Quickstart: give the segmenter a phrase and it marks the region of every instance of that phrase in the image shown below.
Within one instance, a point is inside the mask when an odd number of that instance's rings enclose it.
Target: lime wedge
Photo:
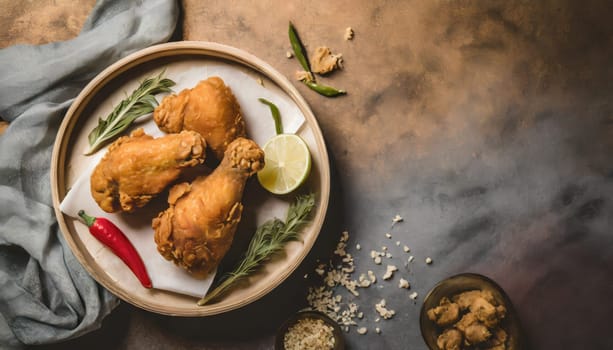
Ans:
[[[286,194],[291,192],[298,188],[307,178],[310,173],[311,165],[311,157],[308,147],[302,138],[296,135],[290,134],[279,134],[270,139],[263,147],[265,155],[265,165],[263,169],[256,174],[260,184],[267,190],[275,194]]]

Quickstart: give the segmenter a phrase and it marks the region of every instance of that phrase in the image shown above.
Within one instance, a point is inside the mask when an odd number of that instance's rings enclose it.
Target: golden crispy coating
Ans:
[[[238,138],[229,144],[221,163],[210,175],[198,177],[194,182],[178,184],[171,189],[168,200],[170,207],[158,215],[152,222],[152,226],[155,231],[155,241],[161,255],[190,272],[195,278],[204,278],[215,269],[230,247],[242,213],[241,200],[246,180],[264,166],[264,153],[253,141],[243,138]]]
[[[91,176],[91,193],[100,208],[107,212],[114,212],[118,211],[131,212],[137,208],[143,206],[179,177],[183,169],[203,163],[205,155],[206,142],[197,132],[188,131],[162,137],[156,139],[144,133],[143,129],[137,129],[128,136],[121,137],[109,146],[108,151],[94,170]]]
[[[226,86],[220,77],[211,77],[198,83],[194,88],[186,89],[175,95],[170,95],[164,98],[161,103],[154,111],[154,120],[160,129],[169,133],[177,133],[183,130],[192,130],[201,134],[205,139],[209,148],[218,160],[222,160],[225,149],[236,137],[245,137],[245,123],[238,103],[230,88]]]
[[[506,349],[507,333],[501,326],[501,320],[507,315],[505,306],[497,302],[492,292],[488,290],[470,290],[452,296],[451,300],[446,297],[441,298],[439,305],[427,310],[428,318],[442,328],[448,327],[438,337],[437,344],[440,349],[464,349],[502,350]]]
[[[505,330],[501,328],[497,328],[492,331],[492,337],[481,346],[485,350],[506,350],[506,343],[508,336]]]
[[[442,350],[461,350],[462,348],[463,337],[461,332],[458,330],[453,328],[449,328],[444,331],[437,339],[437,346]]]
[[[463,292],[453,297],[453,301],[459,305],[460,309],[465,310],[469,308],[477,298],[481,298],[485,299],[488,303],[494,304],[495,300],[491,292],[486,290],[483,291],[479,290],[473,290],[469,291]]]
[[[497,325],[500,319],[504,317],[504,314],[500,315],[497,308],[489,302],[484,298],[476,298],[470,306],[469,309],[471,313],[475,314],[478,320],[488,327],[491,328]]]
[[[472,345],[481,343],[487,341],[491,337],[491,333],[488,328],[484,325],[478,322],[468,325],[464,331],[465,341],[468,345]]]
[[[460,313],[460,309],[457,303],[452,303],[448,298],[445,297],[440,300],[439,306],[432,308],[427,311],[427,316],[438,325],[442,327],[447,326],[454,323],[459,319]]]

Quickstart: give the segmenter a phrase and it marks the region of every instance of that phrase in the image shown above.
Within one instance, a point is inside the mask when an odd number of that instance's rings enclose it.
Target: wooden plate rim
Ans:
[[[302,262],[312,247],[323,225],[329,202],[330,182],[329,158],[320,127],[308,104],[289,80],[264,61],[245,51],[219,43],[198,41],[183,41],[156,45],[133,53],[111,65],[93,78],[79,94],[68,110],[58,131],[51,158],[51,189],[54,208],[60,230],[73,253],[94,279],[120,298],[140,308],[157,313],[174,316],[209,316],[237,309],[261,298],[282,283]],[[248,67],[263,74],[281,88],[296,104],[303,114],[308,125],[312,130],[321,164],[320,174],[322,179],[318,201],[317,211],[310,226],[306,230],[315,231],[303,241],[304,247],[297,258],[293,260],[289,268],[281,271],[269,285],[254,291],[252,295],[232,303],[221,302],[204,306],[196,306],[195,299],[193,308],[170,306],[161,307],[142,298],[136,297],[113,282],[99,267],[90,263],[93,259],[80,240],[75,240],[66,220],[73,220],[60,211],[59,206],[66,193],[65,176],[67,147],[73,130],[84,109],[94,96],[107,84],[121,74],[139,65],[160,58],[181,55],[199,55],[225,59]],[[161,291],[155,291],[161,293],[173,293]]]

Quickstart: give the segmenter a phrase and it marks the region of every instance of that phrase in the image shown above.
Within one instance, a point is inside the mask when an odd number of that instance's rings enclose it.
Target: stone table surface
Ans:
[[[356,297],[338,288],[344,300],[356,302],[366,316],[357,323],[370,329],[366,335],[357,334],[354,326],[346,335],[349,349],[424,349],[417,318],[424,295],[441,279],[462,272],[477,272],[493,278],[508,292],[534,349],[613,349],[610,316],[613,312],[613,63],[613,3],[606,1],[374,1],[182,0],[181,38],[219,42],[246,50],[264,60],[292,80],[299,66],[296,60],[286,58],[288,21],[292,20],[310,52],[322,44],[343,55],[345,68],[319,81],[349,90],[345,97],[326,99],[294,81],[317,117],[326,140],[335,174],[329,219],[311,255],[292,277],[262,300],[226,315],[195,319],[173,318],[152,314],[123,303],[105,321],[101,329],[70,342],[42,347],[50,349],[271,349],[275,329],[286,316],[304,306],[307,287],[317,282],[302,275],[313,270],[315,259],[329,257],[343,229],[350,233],[348,251],[355,257],[356,273],[372,270],[381,276],[387,263],[401,267],[391,281],[379,281]],[[79,7],[68,1],[16,2],[1,0],[0,37],[2,47],[19,42],[41,43],[75,36],[94,1],[82,1]],[[375,322],[374,304],[384,298],[396,314],[392,319]],[[373,263],[369,253],[386,245],[393,256],[379,266]],[[409,292],[396,287],[400,276],[412,283]],[[353,41],[343,39],[347,26],[355,30]],[[392,218],[398,214],[405,220],[392,226]],[[400,248],[405,244],[411,248],[409,255]],[[416,302],[407,295],[418,292]]]

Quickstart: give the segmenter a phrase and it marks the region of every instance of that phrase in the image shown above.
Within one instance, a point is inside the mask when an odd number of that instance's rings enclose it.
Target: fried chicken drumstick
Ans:
[[[198,133],[191,131],[186,131],[157,138],[148,135],[141,129],[137,129],[128,136],[121,137],[109,146],[108,151],[96,167],[91,176],[91,194],[100,207],[107,212],[132,212],[137,208],[145,205],[155,196],[161,192],[181,175],[183,169],[195,166],[204,162],[206,142]]]
[[[185,269],[196,278],[204,278],[215,269],[229,249],[241,217],[243,207],[241,201],[245,184],[248,178],[264,166],[264,153],[254,141],[243,138],[238,138],[229,144],[221,163],[210,175],[198,177],[194,182],[178,184],[171,188],[168,201],[171,206],[151,222],[155,233],[155,241],[162,256]]]
[[[238,137],[245,137],[245,123],[238,103],[230,88],[218,77],[211,77],[199,82],[194,88],[182,90],[180,93],[166,96],[155,110],[153,118],[160,129],[168,133],[177,133],[183,130],[192,130],[201,134],[205,139],[209,148],[217,160],[221,160],[228,145]]]

